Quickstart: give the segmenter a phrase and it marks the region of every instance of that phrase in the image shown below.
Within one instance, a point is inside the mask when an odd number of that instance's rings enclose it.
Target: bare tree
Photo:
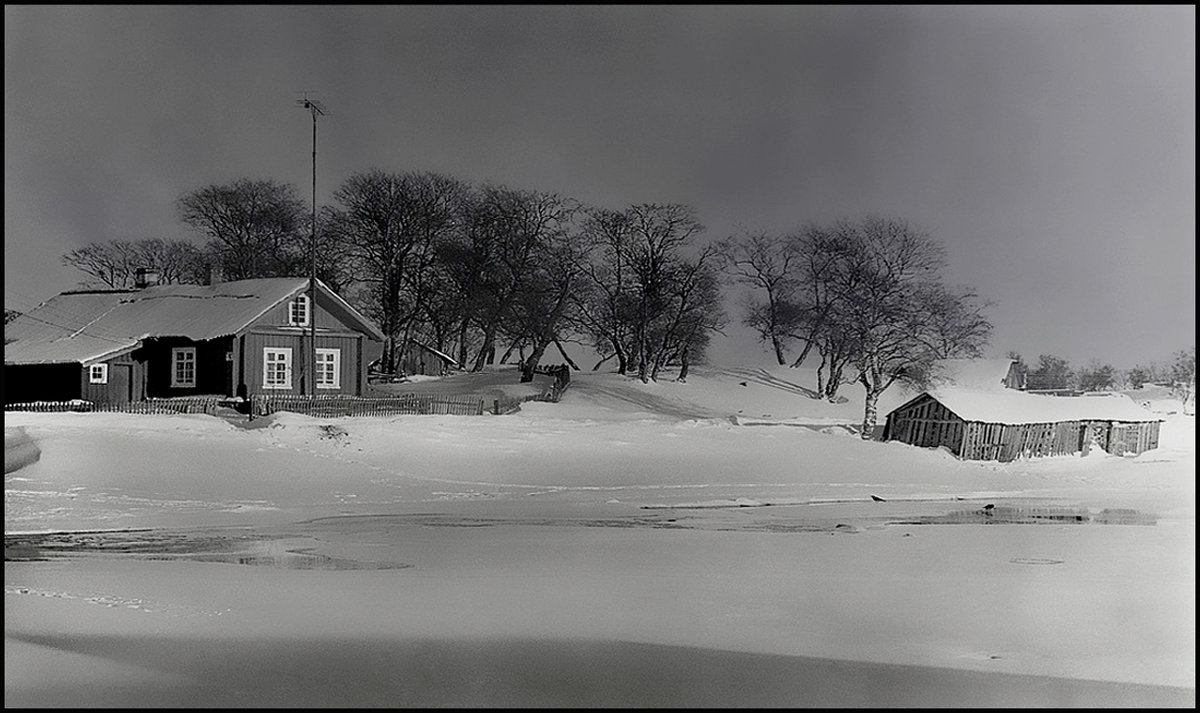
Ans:
[[[134,254],[138,263],[135,267],[144,267],[157,270],[159,283],[164,284],[200,284],[208,279],[208,259],[200,248],[192,243],[184,241],[168,241],[160,239],[149,239],[133,243]]]
[[[1051,354],[1040,354],[1038,360],[1038,366],[1027,373],[1027,388],[1031,390],[1064,390],[1073,388],[1076,380],[1076,374],[1071,368],[1068,360]]]
[[[135,262],[135,252],[132,242],[115,240],[101,243],[92,243],[65,253],[60,260],[64,265],[78,269],[108,287],[121,289],[131,287],[133,283]]]
[[[208,186],[185,194],[178,199],[177,206],[182,222],[209,238],[209,248],[226,279],[235,280],[263,277],[296,276],[308,274],[309,239],[308,220],[309,211],[293,186],[269,180],[240,179],[230,184]]]
[[[632,236],[629,215],[625,212],[606,209],[588,210],[582,226],[582,234],[586,256],[582,269],[582,281],[577,285],[572,297],[576,307],[575,315],[580,331],[590,336],[593,348],[602,357],[593,368],[593,372],[610,359],[616,358],[618,373],[625,375],[629,369],[628,334],[635,307],[633,275],[629,265],[632,248]]]
[[[579,330],[591,337],[593,346],[602,358],[593,369],[616,357],[620,374],[635,372],[643,382],[657,379],[662,368],[669,364],[683,364],[700,356],[711,332],[722,328],[725,320],[719,305],[719,265],[722,246],[710,246],[695,253],[690,243],[703,229],[691,208],[682,205],[640,204],[618,211],[601,209],[590,211],[583,227],[590,251],[577,297]]]
[[[801,262],[805,257],[797,248],[796,240],[790,236],[773,236],[757,232],[728,239],[718,244],[723,270],[734,283],[749,286],[754,290],[747,303],[744,323],[757,331],[761,340],[770,344],[778,364],[784,365],[788,362],[785,353],[788,344],[799,325],[801,309],[795,296],[801,285]]]
[[[858,273],[845,267],[854,264],[853,250],[855,226],[846,220],[829,227],[812,224],[806,227],[793,239],[797,244],[796,249],[801,255],[799,282],[802,286],[795,296],[796,315],[793,323],[796,330],[791,336],[803,343],[802,350],[790,366],[800,367],[815,347],[821,355],[822,361],[818,371],[818,391],[823,391],[820,384],[824,368],[828,368],[828,380],[829,398],[834,398],[839,384],[841,371],[845,363],[845,349],[840,332],[833,322],[832,312],[839,307],[836,294],[853,292]]]
[[[530,346],[530,354],[521,360],[522,382],[530,382],[548,347],[552,344],[557,344],[573,320],[573,311],[577,303],[571,298],[582,276],[584,251],[579,235],[570,225],[578,208],[564,204],[563,214],[553,222],[554,229],[545,232],[538,254],[524,287],[514,299],[513,322],[515,329]]]
[[[105,286],[118,289],[127,289],[134,286],[137,268],[145,268],[157,270],[161,284],[199,284],[207,277],[206,258],[202,250],[190,242],[155,239],[146,239],[135,241],[116,240],[89,244],[83,247],[69,251],[60,258],[63,264],[78,269]]]
[[[1103,364],[1098,360],[1092,360],[1087,367],[1081,369],[1078,375],[1078,385],[1081,391],[1099,391],[1111,389],[1115,385],[1117,374],[1116,369],[1110,364]]]
[[[837,342],[849,350],[849,361],[857,371],[857,380],[866,388],[862,438],[871,439],[877,420],[877,399],[897,380],[920,386],[929,382],[932,365],[939,358],[975,355],[989,337],[991,327],[981,315],[973,293],[950,289],[941,284],[939,273],[944,264],[944,248],[925,233],[898,220],[869,217],[855,223],[843,221],[836,227],[840,237],[837,257],[831,267],[829,282],[833,307],[824,332],[837,331]]]
[[[659,337],[650,378],[656,381],[662,367],[675,362],[680,368],[676,381],[686,382],[690,363],[702,361],[712,333],[721,331],[725,325],[719,274],[713,259],[717,252],[717,247],[708,247],[694,260],[680,259],[669,278],[667,319]]]
[[[645,383],[649,381],[657,356],[656,331],[663,329],[662,321],[669,318],[670,284],[681,250],[704,229],[689,206],[678,205],[643,204],[630,207],[627,211],[631,240],[629,266],[638,292],[631,333],[638,378]]]
[[[458,289],[465,308],[460,326],[460,354],[465,362],[468,329],[478,329],[478,349],[471,370],[480,372],[487,363],[493,363],[498,338],[505,334],[515,338],[527,337],[516,322],[514,312],[529,290],[535,290],[536,276],[555,245],[564,241],[575,211],[574,202],[557,194],[489,185],[474,192],[468,203],[462,230],[441,250],[441,257]]]
[[[416,321],[428,312],[427,298],[433,281],[438,245],[449,240],[460,227],[466,186],[455,179],[432,173],[390,174],[377,170],[351,175],[333,194],[338,206],[327,211],[326,229],[337,246],[354,280],[368,285],[364,300],[367,313],[378,320],[386,338],[383,357],[386,372],[394,372],[399,354],[406,348]]]
[[[1196,370],[1195,347],[1193,346],[1175,353],[1170,368],[1170,375],[1173,393],[1179,397],[1182,402],[1184,413],[1195,413],[1195,388]]]

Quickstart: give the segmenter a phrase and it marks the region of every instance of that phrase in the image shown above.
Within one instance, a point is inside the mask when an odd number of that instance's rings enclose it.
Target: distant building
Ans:
[[[152,398],[207,395],[246,396],[253,393],[308,394],[315,381],[316,393],[361,395],[366,383],[366,365],[379,355],[383,336],[380,329],[322,283],[317,282],[316,305],[309,304],[308,278],[276,278],[235,281],[209,285],[155,285],[151,275],[139,275],[141,289],[66,292],[7,323],[4,365],[5,403],[83,399],[97,403],[118,404]],[[309,376],[310,320],[316,315],[316,371]]]
[[[1025,393],[1006,389],[974,390],[949,387],[923,393],[890,412],[887,416],[882,438],[924,447],[945,447],[962,459],[1010,461],[1020,457],[1036,457],[1081,453],[1085,455],[1093,445],[1115,455],[1136,454],[1158,447],[1161,419],[1122,394],[1101,394],[1089,396],[1061,397]]]

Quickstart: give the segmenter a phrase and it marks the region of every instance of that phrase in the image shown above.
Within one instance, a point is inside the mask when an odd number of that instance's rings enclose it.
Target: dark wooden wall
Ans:
[[[946,446],[962,459],[1011,461],[1017,458],[1068,455],[1085,451],[1094,443],[1101,448],[1116,455],[1136,454],[1158,447],[1159,422],[1072,421],[1023,424],[1008,424],[964,421],[930,395],[925,395],[891,412],[887,417],[884,438],[922,447]]]

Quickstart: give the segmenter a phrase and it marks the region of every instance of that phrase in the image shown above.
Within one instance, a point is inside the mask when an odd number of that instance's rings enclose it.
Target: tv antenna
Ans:
[[[315,99],[311,99],[308,95],[318,93],[312,90],[305,90],[296,92],[304,96],[296,101],[297,105],[310,110],[312,113],[315,121],[317,115],[326,115],[326,110],[322,103]]]
[[[311,111],[313,123],[312,136],[312,205],[310,251],[310,271],[308,316],[310,335],[305,384],[310,395],[317,395],[316,340],[316,218],[317,208],[316,204],[317,166],[317,117],[327,114],[321,102],[310,98],[308,94],[315,94],[315,91],[306,90],[296,93],[303,94],[302,98],[296,100],[296,105]]]

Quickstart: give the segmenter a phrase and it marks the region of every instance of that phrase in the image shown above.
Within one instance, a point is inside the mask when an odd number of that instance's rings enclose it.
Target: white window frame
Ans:
[[[316,351],[316,385],[318,389],[340,389],[340,349],[317,348]],[[331,357],[325,363],[332,362],[332,381],[327,382],[322,379],[324,372],[322,368],[322,356]]]
[[[311,317],[311,304],[308,294],[300,294],[288,303],[288,324],[292,326],[309,326]],[[301,308],[303,310],[301,319],[297,320],[296,315]]]
[[[89,379],[89,383],[94,384],[108,384],[108,369],[109,365],[106,363],[100,363],[98,364],[93,364],[88,367]]]
[[[292,349],[288,347],[263,347],[263,371],[262,388],[266,390],[290,390],[292,386]],[[279,361],[273,361],[268,357],[272,354],[281,355],[284,367],[285,383],[271,383],[271,373],[270,366]]]
[[[197,383],[197,356],[195,347],[176,347],[172,349],[171,370],[171,388],[194,388]],[[191,380],[180,380],[180,365],[190,362],[191,366]]]

